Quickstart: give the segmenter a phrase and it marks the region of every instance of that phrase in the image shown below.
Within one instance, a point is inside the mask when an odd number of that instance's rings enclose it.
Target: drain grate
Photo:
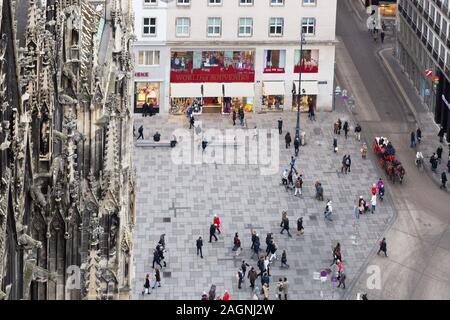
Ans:
[[[171,272],[163,272],[163,278],[171,278]]]
[[[171,222],[171,218],[169,217],[164,217],[163,220],[164,223],[170,223]]]

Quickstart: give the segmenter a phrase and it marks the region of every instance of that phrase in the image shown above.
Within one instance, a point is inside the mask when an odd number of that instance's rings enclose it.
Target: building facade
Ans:
[[[1,0],[0,39],[0,103],[1,107],[0,161],[0,299],[48,300],[97,299],[129,299],[133,274],[134,180],[132,161],[132,116],[131,101],[133,70],[131,50],[133,23],[131,1],[47,0]]]
[[[189,106],[193,106],[194,113],[228,113],[242,105],[247,112],[291,111],[296,110],[299,87],[299,71],[302,70],[301,101],[302,110],[306,110],[309,102],[313,104],[317,110],[331,110],[333,85],[335,53],[336,0],[303,0],[299,1],[287,0],[188,0],[163,1],[157,0],[156,3],[167,3],[166,30],[167,35],[164,67],[167,80],[163,98],[165,105],[160,107],[161,113],[178,114],[184,113]],[[300,41],[302,28],[306,42],[300,56]],[[137,31],[142,34],[145,28]]]
[[[145,102],[152,105],[154,111],[157,113],[168,103],[166,90],[168,89],[169,80],[166,74],[166,62],[169,58],[166,46],[167,8],[167,1],[143,0],[133,1],[135,16],[135,32],[136,38],[133,47],[135,61],[134,86],[134,113],[143,113],[143,106]]]
[[[449,1],[415,0],[400,0],[398,4],[399,28],[397,34],[398,59],[412,81],[422,100],[433,114],[436,123],[442,125],[445,129],[447,141],[450,142],[450,34],[450,16]],[[427,76],[425,70],[432,70],[431,75]]]

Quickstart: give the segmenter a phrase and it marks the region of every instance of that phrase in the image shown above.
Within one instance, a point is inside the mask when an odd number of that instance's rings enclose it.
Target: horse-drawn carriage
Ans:
[[[379,163],[381,168],[384,168],[386,173],[391,180],[392,180],[394,184],[397,178],[401,184],[402,183],[405,175],[405,170],[400,161],[396,160],[395,149],[386,137],[375,137],[373,147],[374,153],[380,158]]]

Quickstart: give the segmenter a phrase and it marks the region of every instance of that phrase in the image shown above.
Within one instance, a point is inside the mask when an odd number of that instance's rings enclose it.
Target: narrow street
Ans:
[[[354,282],[347,295],[347,299],[355,299],[357,292],[367,292],[370,299],[450,299],[450,272],[444,267],[450,263],[450,216],[449,212],[450,200],[449,194],[441,190],[426,172],[419,172],[414,164],[415,151],[409,147],[409,133],[417,128],[413,113],[400,94],[396,81],[411,93],[410,83],[405,78],[405,74],[399,74],[397,80],[391,79],[379,55],[381,49],[392,47],[393,39],[388,36],[383,46],[379,41],[375,43],[368,33],[365,24],[366,13],[358,0],[338,2],[337,25],[337,37],[341,42],[337,47],[337,74],[338,82],[348,85],[347,89],[352,93],[357,91],[355,114],[356,120],[362,125],[364,137],[370,149],[374,136],[381,135],[388,137],[396,149],[398,159],[402,162],[406,170],[406,179],[403,185],[386,184],[388,197],[393,200],[398,215],[396,220],[386,235],[389,258],[378,257],[374,248],[374,255],[362,269],[359,279]],[[369,290],[366,285],[367,276],[366,269],[370,265],[378,265],[381,271],[381,290],[375,289]],[[435,128],[422,128],[425,143],[438,145],[438,139],[434,133]],[[416,115],[422,115],[426,112],[417,95],[408,94],[408,98],[413,102]],[[382,54],[391,54],[392,50],[384,50]],[[354,83],[354,78],[361,79],[361,83]],[[339,61],[352,61],[352,63],[339,63]],[[371,154],[372,161],[376,161],[375,155]],[[359,15],[353,10],[358,10]]]

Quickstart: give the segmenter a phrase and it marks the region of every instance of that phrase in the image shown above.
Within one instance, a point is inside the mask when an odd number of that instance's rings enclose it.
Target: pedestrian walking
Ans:
[[[439,140],[442,144],[443,143],[443,139],[445,131],[445,129],[441,126],[439,133],[438,131]]]
[[[281,135],[282,133],[283,121],[281,117],[280,118],[278,121],[278,126],[279,134]]]
[[[281,224],[280,222],[280,227],[282,227],[282,229],[280,233],[281,234],[283,234],[285,229],[287,232],[289,237],[292,237],[291,233],[290,235],[289,226],[289,220],[287,216],[284,216],[282,219]]]
[[[142,124],[138,129],[138,134],[139,134],[137,138],[138,141],[140,138],[144,139],[144,137],[143,132],[144,128]]]
[[[261,249],[260,248],[260,241],[259,236],[260,235],[256,234],[255,241],[253,245],[253,252],[251,257],[253,260],[254,255],[256,254],[257,258],[259,255],[259,253]]]
[[[164,254],[164,245],[166,244],[162,243],[158,243],[158,245],[156,247],[157,252],[160,260],[161,261],[164,263],[164,267],[166,267],[166,262],[163,260],[165,259]]]
[[[441,183],[442,183],[440,187],[442,189],[446,189],[447,177],[445,171],[443,171],[441,175]]]
[[[250,249],[253,250],[254,248],[254,246],[256,241],[257,235],[256,230],[252,229],[251,232],[251,240],[252,244]]]
[[[271,246],[273,242],[273,238],[272,233],[268,233],[266,237],[266,243],[267,247],[266,250],[266,254],[269,254],[271,248],[269,247]]]
[[[136,130],[134,124],[133,127],[133,137],[136,137]]]
[[[162,268],[160,256],[157,250],[155,248],[153,251],[153,259],[152,266],[153,270],[155,267],[155,263],[159,265]]]
[[[314,104],[313,100],[314,99],[310,98],[308,100],[308,107],[309,119],[312,121],[316,121],[315,117]]]
[[[437,169],[438,163],[437,157],[436,153],[432,153],[434,154],[430,157],[431,169],[435,174]]]
[[[373,215],[375,212],[377,198],[376,194],[372,194],[371,203],[371,211]]]
[[[374,29],[373,34],[374,43],[375,42],[377,42],[378,36],[378,29]]]
[[[144,293],[151,294],[150,289],[150,277],[148,273],[146,276],[146,277],[143,288],[142,295],[146,294]]]
[[[347,156],[345,153],[342,159],[342,162],[341,173],[344,173],[344,170],[346,175],[348,170],[347,161]]]
[[[197,256],[198,256],[200,252],[201,259],[202,258],[203,259],[202,249],[203,243],[202,237],[201,236],[196,240]]]
[[[287,255],[286,250],[283,250],[281,260],[281,267],[289,268],[289,265],[287,263]]]
[[[345,136],[345,139],[347,139],[349,128],[349,126],[348,121],[345,121],[343,128]]]
[[[294,195],[297,196],[297,194],[302,195],[302,191],[303,181],[301,173],[297,178],[296,182],[295,183],[295,191]]]
[[[294,141],[295,155],[295,157],[297,157],[299,152],[300,141],[299,137],[296,137]]]
[[[253,268],[255,267],[251,267],[247,276],[250,282],[250,287],[253,288],[255,287],[255,281],[257,278],[257,273],[255,269]]]
[[[304,234],[303,219],[302,217],[299,217],[297,221],[297,235],[302,235]]]
[[[286,149],[290,148],[290,145],[292,140],[291,136],[289,132],[287,132],[285,136],[286,148]]]
[[[437,159],[440,165],[440,162],[441,164],[443,150],[442,146],[439,146],[436,151]]]
[[[236,256],[239,256],[242,250],[241,245],[241,241],[240,241],[238,233],[236,231],[233,242],[233,246],[232,251],[236,252]]]
[[[341,271],[338,277],[338,280],[339,282],[337,287],[340,288],[342,284],[343,288],[344,289],[345,289],[345,285],[346,275],[343,271]]]
[[[384,253],[386,257],[388,256],[387,253],[387,243],[385,238],[383,238],[381,242],[380,240],[379,248],[379,252],[378,250],[377,255],[379,255],[381,251],[382,252]]]
[[[160,286],[161,288],[161,280],[160,271],[157,267],[155,270],[155,281],[153,286],[152,289],[155,289],[156,285],[157,283],[159,288]]]
[[[202,141],[202,152],[204,152],[208,144],[207,140],[205,139],[207,138],[203,138]]]
[[[420,128],[417,128],[416,133],[417,142],[420,144],[422,137],[422,133]]]
[[[269,249],[270,257],[268,258],[268,262],[271,263],[273,259],[274,260],[277,260],[276,252],[277,250],[278,249],[276,243],[272,241],[271,245],[270,246],[270,251]],[[265,261],[264,261],[265,263],[267,262]]]
[[[233,110],[232,117],[233,122],[233,126],[237,125],[236,124],[237,115],[235,110]]]
[[[335,247],[334,247],[332,251],[333,257],[333,261],[331,265],[329,266],[331,266],[337,263],[338,260],[341,260],[341,250],[339,241]]]
[[[195,119],[193,115],[191,115],[189,121],[190,125],[189,129],[195,128]]]
[[[257,275],[258,276],[262,276],[264,274],[265,270],[265,266],[264,262],[265,260],[263,256],[262,256],[260,257],[259,258],[259,259],[257,263],[257,266],[260,271]]]
[[[355,128],[355,136],[358,141],[360,141],[361,137],[361,133],[362,129],[359,123],[358,123]]]
[[[216,232],[217,226],[215,224],[211,224],[210,229],[210,237],[209,241],[211,244],[212,240],[212,236],[213,238],[214,236],[216,243],[218,240],[215,234]]]
[[[243,126],[244,126],[244,116],[245,118],[244,110],[242,106],[241,105],[239,111],[240,125]]]
[[[279,300],[282,300],[283,290],[283,279],[281,278],[279,278],[279,280],[277,284],[277,296]]]
[[[266,285],[269,286],[270,278],[267,272],[265,272],[261,278],[261,284],[262,286]]]
[[[148,105],[147,101],[145,101],[142,107],[143,111],[143,112],[142,116],[145,117],[146,117],[148,112],[149,107],[149,103]]]
[[[385,33],[382,29],[380,35],[380,37],[382,45],[384,42],[385,37]]]
[[[416,142],[415,133],[413,130],[410,135],[410,147],[412,148],[416,147]]]
[[[262,287],[264,299],[266,301],[270,300],[269,299],[269,287],[268,283],[265,283]]]
[[[217,214],[214,214],[213,222],[216,226],[216,229],[219,234],[221,234],[220,225],[221,225],[221,221]]]
[[[290,169],[296,172],[295,166],[296,162],[296,158],[295,160],[294,156],[291,156],[290,167]]]
[[[286,277],[284,277],[283,285],[283,289],[284,299],[287,300],[289,285],[289,283]]]
[[[270,277],[270,259],[268,255],[266,255],[264,259],[264,269],[267,274],[268,277]],[[276,250],[276,246],[275,249],[273,250]]]
[[[226,301],[230,300],[230,296],[227,290],[225,290],[223,296],[222,295],[222,300]]]
[[[331,217],[332,213],[332,201],[328,199],[325,210],[324,214],[324,218],[330,221],[333,221]]]
[[[448,173],[450,173],[450,155],[447,162]]]
[[[246,271],[248,266],[249,267],[251,266],[243,260],[241,265],[241,269],[243,272],[244,277],[245,277]]]
[[[337,142],[337,138],[333,138],[333,147],[334,153],[337,153],[338,149]]]
[[[351,166],[352,162],[351,157],[350,155],[347,155],[346,164],[348,173],[349,172],[351,172]]]
[[[240,269],[237,274],[238,284],[238,289],[241,289],[241,286],[244,280],[244,275],[242,270]]]

